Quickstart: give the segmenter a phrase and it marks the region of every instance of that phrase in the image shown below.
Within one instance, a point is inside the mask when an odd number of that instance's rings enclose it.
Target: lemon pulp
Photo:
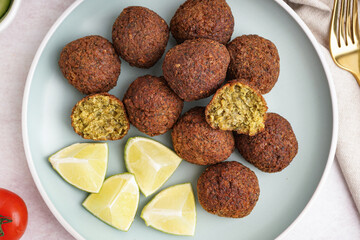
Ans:
[[[49,160],[55,170],[68,182],[79,189],[89,192],[98,192],[103,184],[107,168],[108,158],[108,145],[105,143],[76,143],[61,150],[49,157]]]
[[[93,193],[89,195],[83,203],[83,205],[87,210],[106,223],[116,228],[124,231],[128,231],[134,219],[137,210],[139,199],[139,189],[134,177],[133,174],[127,173],[119,174],[106,179],[99,193]]]
[[[194,194],[190,183],[184,183],[186,184],[181,184],[170,187],[162,191],[153,198],[143,209],[141,215],[147,225],[164,232],[177,235],[186,235],[193,236],[195,231],[196,219],[196,212]]]
[[[125,161],[128,171],[134,174],[140,189],[145,196],[149,196],[162,186],[174,172],[181,162],[182,159],[174,152],[160,143],[151,139],[140,137],[135,137],[129,139],[125,147]]]

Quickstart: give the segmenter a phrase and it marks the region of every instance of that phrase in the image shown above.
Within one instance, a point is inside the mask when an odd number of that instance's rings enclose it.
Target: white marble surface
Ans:
[[[27,74],[34,55],[42,39],[51,26],[61,14],[74,0],[24,0],[13,23],[4,31],[0,33],[0,136],[0,186],[15,192],[21,196],[27,204],[29,213],[29,223],[23,239],[35,240],[40,239],[74,239],[52,215],[39,194],[28,169],[22,143],[21,126],[21,117],[22,97]],[[303,217],[290,231],[283,239],[289,240],[320,239],[334,240],[341,239],[360,239],[360,219],[338,165],[335,160],[328,177],[318,196]]]

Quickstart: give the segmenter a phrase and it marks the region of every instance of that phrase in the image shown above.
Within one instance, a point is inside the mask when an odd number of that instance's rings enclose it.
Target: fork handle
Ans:
[[[352,74],[355,78],[357,82],[359,85],[360,87],[360,73],[354,73],[356,72],[352,73]]]

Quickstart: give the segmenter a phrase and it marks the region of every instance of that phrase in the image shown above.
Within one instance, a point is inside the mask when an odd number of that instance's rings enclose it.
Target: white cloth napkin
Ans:
[[[360,213],[360,88],[352,75],[336,66],[331,57],[329,51],[329,32],[330,22],[333,5],[333,0],[285,0],[286,3],[295,10],[311,30],[321,45],[331,71],[335,85],[338,100],[339,118],[339,135],[337,147],[336,156],[358,210]]]

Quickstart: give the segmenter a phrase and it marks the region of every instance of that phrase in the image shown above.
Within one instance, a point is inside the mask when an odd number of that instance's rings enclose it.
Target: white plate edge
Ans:
[[[54,216],[71,235],[77,239],[83,240],[84,238],[65,220],[52,203],[44,189],[37,174],[33,163],[28,140],[27,115],[27,106],[30,89],[31,84],[35,70],[41,55],[48,41],[58,27],[63,21],[78,5],[85,0],[77,0],[65,10],[61,16],[56,21],[50,29],[41,43],[37,51],[30,68],[27,78],[23,96],[22,111],[22,133],[24,149],[30,172],[39,191],[46,204]],[[335,156],[336,146],[338,135],[338,108],[335,88],[329,68],[318,44],[317,41],[311,31],[298,15],[282,0],[273,0],[280,6],[297,22],[309,39],[314,47],[319,57],[326,74],[329,86],[332,103],[333,117],[333,132],[328,159],[326,166],[320,181],[316,189],[308,203],[299,215],[276,239],[279,240],[287,235],[290,231],[301,219],[306,213],[318,195],[329,173]]]
[[[52,26],[47,33],[41,43],[36,53],[30,68],[27,78],[23,96],[22,109],[22,131],[23,143],[28,166],[36,186],[46,204],[52,213],[55,217],[66,230],[75,238],[79,240],[85,240],[63,217],[58,211],[55,207],[45,191],[36,172],[36,170],[32,159],[28,137],[27,115],[28,105],[28,101],[30,90],[31,83],[35,72],[35,70],[41,55],[49,40],[59,26],[64,20],[78,5],[85,0],[77,0],[69,6],[60,16]]]
[[[311,198],[302,211],[292,223],[275,239],[278,240],[283,239],[292,229],[303,217],[307,212],[319,194],[328,176],[333,162],[335,157],[338,135],[338,108],[337,99],[334,82],[328,65],[322,52],[319,44],[314,36],[311,31],[305,23],[290,6],[285,3],[284,0],[273,0],[278,4],[295,20],[302,29],[308,38],[311,42],[320,60],[324,69],[328,82],[329,86],[331,99],[332,103],[333,119],[333,130],[330,149],[326,166],[323,173],[319,183],[316,189]]]

